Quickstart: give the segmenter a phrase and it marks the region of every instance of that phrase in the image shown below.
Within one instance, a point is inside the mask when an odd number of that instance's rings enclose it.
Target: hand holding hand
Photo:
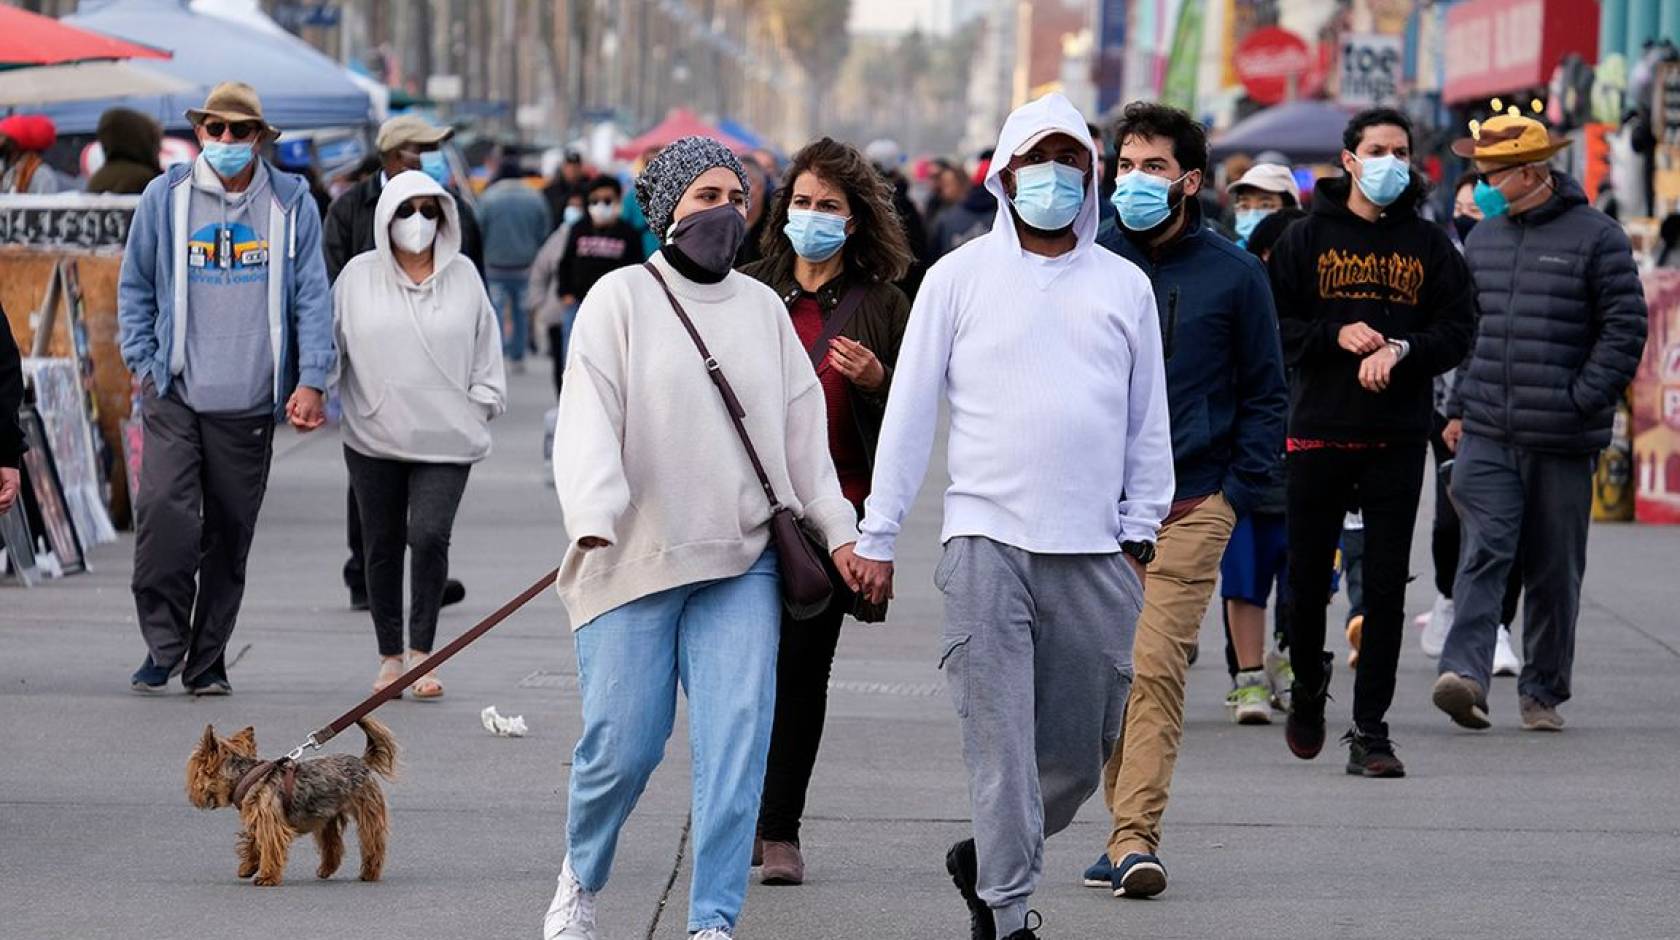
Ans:
[[[1377,351],[1368,356],[1362,361],[1359,372],[1359,381],[1364,389],[1371,392],[1380,392],[1386,390],[1390,384],[1392,370],[1399,360],[1398,352],[1391,346],[1384,345]]]
[[[838,335],[830,343],[830,361],[839,372],[860,389],[871,392],[879,390],[884,384],[886,377],[885,368],[872,351],[862,344]]]
[[[848,588],[855,593],[860,593],[861,583],[856,573],[857,558],[854,553],[855,543],[848,543],[833,551],[832,558],[836,568]]]
[[[1441,433],[1442,441],[1450,452],[1455,454],[1458,448],[1463,435],[1463,420],[1454,418],[1448,421]]]
[[[315,430],[324,425],[326,420],[322,391],[304,386],[298,386],[287,403],[286,415],[291,424],[300,432],[305,433]]]
[[[1338,332],[1338,344],[1344,349],[1359,356],[1367,356],[1380,350],[1387,341],[1384,336],[1364,322],[1345,324]]]
[[[20,471],[16,468],[0,467],[0,516],[9,511],[16,502],[20,492],[21,484]]]
[[[861,594],[872,603],[879,604],[891,599],[893,595],[894,563],[870,560],[853,554],[852,559],[852,568],[858,584],[857,592]]]

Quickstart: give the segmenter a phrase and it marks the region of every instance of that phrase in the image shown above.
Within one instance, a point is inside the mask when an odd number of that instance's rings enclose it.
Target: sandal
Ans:
[[[382,657],[380,669],[373,686],[375,692],[382,691],[398,679],[405,670],[403,661],[401,657]]]
[[[409,690],[417,701],[435,700],[441,698],[444,693],[443,685],[437,677],[435,672],[428,672],[413,683]],[[409,657],[410,667],[424,661],[430,654],[410,651]]]

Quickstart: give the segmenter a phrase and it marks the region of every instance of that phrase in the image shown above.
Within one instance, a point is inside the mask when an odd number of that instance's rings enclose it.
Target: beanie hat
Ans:
[[[37,152],[48,150],[57,140],[55,124],[48,118],[42,115],[24,114],[9,116],[0,120],[0,134],[12,140],[20,150]]]
[[[743,167],[735,156],[725,145],[711,138],[700,136],[688,136],[680,139],[665,147],[651,160],[634,182],[635,196],[650,229],[663,244],[671,224],[674,211],[681,198],[696,178],[713,168],[724,167],[734,172],[750,199],[751,188]]]

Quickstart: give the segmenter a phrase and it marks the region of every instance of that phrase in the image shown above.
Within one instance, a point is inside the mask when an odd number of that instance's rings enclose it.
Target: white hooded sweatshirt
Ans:
[[[460,225],[455,199],[421,171],[407,171],[389,180],[381,192],[374,219],[375,250],[355,256],[344,268],[334,285],[335,337],[339,348],[338,369],[330,381],[339,388],[344,410],[344,441],[353,450],[367,457],[430,463],[473,463],[485,458],[492,450],[488,421],[506,410],[506,391],[499,324],[477,271],[460,250]],[[411,198],[435,195],[443,209],[433,247],[433,273],[418,285],[397,265],[388,231],[399,206]]]
[[[1046,554],[1113,554],[1123,541],[1153,541],[1174,495],[1174,475],[1159,319],[1150,282],[1136,266],[1095,244],[1099,199],[1094,171],[1074,223],[1078,247],[1052,259],[1022,248],[1000,174],[1020,147],[1042,129],[1059,130],[1093,150],[1084,118],[1061,94],[1052,94],[1016,109],[1002,129],[985,185],[1000,201],[993,230],[948,254],[929,270],[912,310],[884,420],[858,556],[891,561],[901,524],[923,482],[942,397],[950,403],[949,473],[942,537],[980,536],[1027,551]]]

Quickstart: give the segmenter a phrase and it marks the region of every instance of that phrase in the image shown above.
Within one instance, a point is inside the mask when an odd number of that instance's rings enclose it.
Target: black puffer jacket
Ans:
[[[1513,446],[1552,452],[1597,452],[1609,443],[1615,402],[1622,396],[1640,361],[1646,336],[1647,309],[1628,238],[1617,223],[1589,205],[1582,189],[1571,177],[1553,172],[1556,193],[1548,202],[1520,216],[1489,219],[1477,225],[1466,242],[1466,257],[1474,278],[1480,316],[1471,358],[1462,370],[1447,416],[1463,418],[1465,432]]]

